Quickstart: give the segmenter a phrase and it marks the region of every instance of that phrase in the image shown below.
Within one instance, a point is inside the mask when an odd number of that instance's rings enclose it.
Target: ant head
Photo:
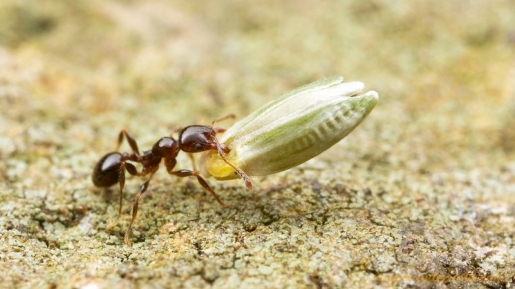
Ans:
[[[185,128],[181,131],[179,138],[179,143],[180,149],[186,152],[192,153],[205,151],[210,150],[217,150],[216,133],[210,126],[193,125]]]
[[[170,137],[164,137],[162,138],[156,142],[152,148],[152,153],[166,159],[175,158],[180,150],[177,142],[174,138]]]

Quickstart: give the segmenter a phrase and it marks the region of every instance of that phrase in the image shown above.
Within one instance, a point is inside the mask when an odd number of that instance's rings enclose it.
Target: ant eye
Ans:
[[[196,143],[195,145],[195,149],[198,150],[202,150],[203,149],[203,145],[200,143]]]

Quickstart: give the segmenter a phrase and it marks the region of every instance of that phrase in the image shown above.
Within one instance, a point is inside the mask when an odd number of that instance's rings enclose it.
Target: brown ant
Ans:
[[[163,159],[167,172],[171,175],[179,177],[196,177],[198,181],[203,188],[214,196],[218,203],[226,207],[231,207],[222,201],[203,178],[194,170],[181,170],[173,171],[177,162],[176,157],[180,151],[186,152],[193,161],[192,153],[201,152],[209,150],[216,150],[222,159],[235,170],[244,181],[248,189],[252,191],[252,184],[248,176],[241,170],[233,165],[225,158],[225,154],[229,152],[228,147],[224,144],[217,141],[216,134],[225,132],[225,129],[213,128],[215,122],[234,116],[230,114],[226,117],[213,121],[211,126],[195,125],[186,127],[180,132],[178,141],[171,137],[164,137],[160,139],[153,145],[152,149],[145,151],[141,154],[134,138],[124,129],[119,133],[117,149],[120,146],[125,136],[132,150],[132,153],[111,152],[107,154],[98,161],[93,171],[92,180],[95,186],[100,187],[109,187],[119,182],[120,194],[118,215],[114,221],[106,227],[106,231],[113,227],[118,221],[121,215],[122,207],[122,198],[125,181],[125,172],[127,171],[130,175],[137,176],[144,176],[149,175],[148,180],[142,184],[136,197],[133,204],[131,221],[125,235],[124,240],[127,245],[131,246],[129,236],[138,211],[138,203],[141,196],[147,189],[150,181],[153,175],[159,168],[161,162]],[[131,162],[140,163],[143,167],[139,173]]]

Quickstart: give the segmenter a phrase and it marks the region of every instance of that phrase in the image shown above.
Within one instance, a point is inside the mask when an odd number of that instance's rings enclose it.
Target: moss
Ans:
[[[128,1],[123,2],[75,1],[73,6],[60,1],[44,1],[39,7],[28,1],[8,0],[1,4],[0,27],[0,257],[0,283],[6,287],[32,288],[235,287],[392,287],[430,287],[441,286],[508,287],[513,285],[515,250],[513,241],[515,164],[513,144],[513,29],[515,25],[513,0],[435,3],[420,0],[409,2],[349,2],[269,1],[258,6],[243,5],[237,1],[210,2]],[[145,179],[128,176],[122,219],[107,233],[105,227],[117,214],[118,188],[97,189],[90,183],[94,162],[115,147],[117,133],[124,128],[132,132],[142,149],[148,149],[157,139],[191,123],[208,124],[217,117],[233,112],[240,119],[271,99],[299,86],[330,75],[342,75],[348,80],[359,80],[380,93],[380,102],[361,126],[330,150],[290,171],[253,179],[254,192],[247,191],[241,181],[209,182],[222,199],[234,208],[223,208],[192,179],[177,179],[159,170],[142,198],[129,249],[122,240],[129,221],[132,198]],[[178,168],[191,168],[188,157],[180,155]]]

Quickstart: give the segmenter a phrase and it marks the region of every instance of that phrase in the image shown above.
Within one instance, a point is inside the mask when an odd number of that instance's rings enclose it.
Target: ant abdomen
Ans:
[[[98,161],[93,171],[92,180],[95,186],[100,187],[109,187],[119,182],[121,162],[122,155],[117,152],[112,152],[107,154]]]

